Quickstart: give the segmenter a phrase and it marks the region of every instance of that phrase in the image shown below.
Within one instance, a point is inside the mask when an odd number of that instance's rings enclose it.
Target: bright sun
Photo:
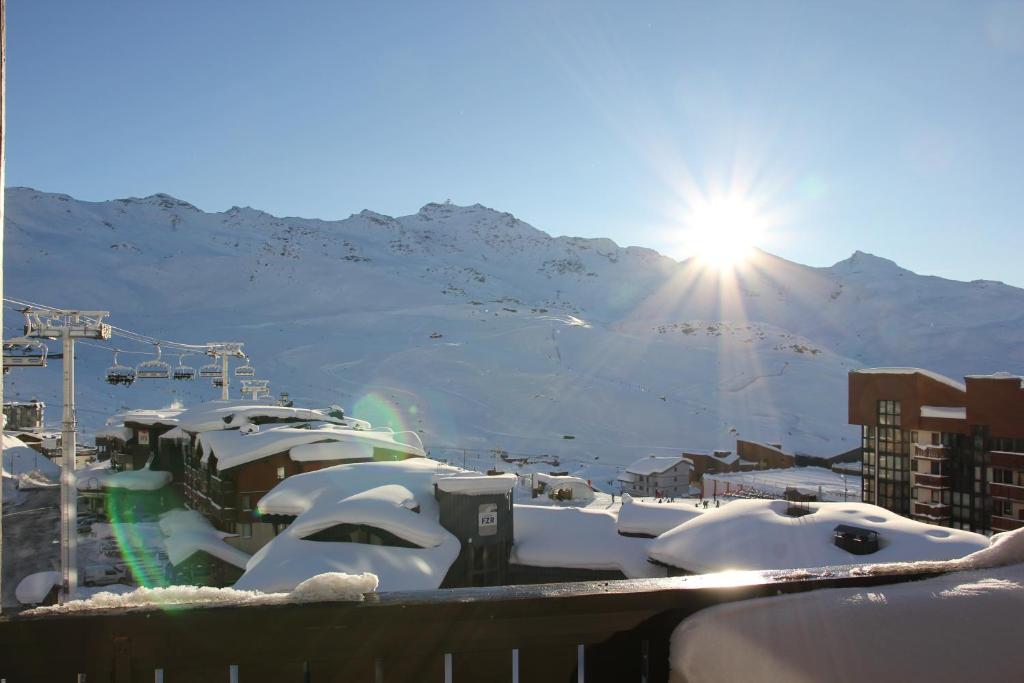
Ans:
[[[710,201],[694,208],[685,221],[687,250],[709,266],[719,270],[728,270],[749,258],[764,229],[764,220],[751,205],[743,201],[730,199]]]

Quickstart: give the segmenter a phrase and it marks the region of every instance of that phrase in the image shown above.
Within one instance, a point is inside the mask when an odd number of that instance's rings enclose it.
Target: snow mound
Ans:
[[[939,572],[993,568],[1016,564],[1024,564],[1024,528],[998,534],[992,538],[989,546],[958,559],[939,561],[900,562],[871,565],[854,569],[852,573],[865,574],[877,574]]]
[[[704,510],[689,503],[657,503],[637,500],[626,494],[618,513],[617,529],[620,534],[642,534],[652,536],[658,536],[702,514]]]
[[[256,590],[187,586],[174,586],[163,588],[140,588],[126,593],[105,591],[100,592],[85,600],[75,600],[59,606],[41,607],[26,611],[25,615],[33,615],[140,607],[145,608],[238,606],[269,605],[316,601],[362,601],[364,593],[373,592],[377,585],[377,577],[371,574],[350,575],[337,573],[316,575],[303,582],[290,592],[266,593]]]
[[[1024,565],[949,574],[926,580],[868,588],[826,589],[804,593],[734,602],[705,609],[684,620],[672,635],[670,661],[674,680],[699,681],[707,683],[750,680],[752,671],[761,683],[808,683],[820,681],[897,681],[926,680],[932,683],[1003,679],[1020,665],[1019,616],[1024,610]],[[969,626],[958,631],[956,646],[948,646],[950,624]]]
[[[15,590],[15,596],[20,604],[37,604],[43,601],[50,592],[54,586],[58,585],[60,581],[60,573],[56,571],[44,571],[28,575],[19,582]]]
[[[235,535],[217,530],[204,517],[194,510],[175,509],[161,515],[159,521],[160,530],[165,535],[164,544],[169,561],[176,566],[197,552],[202,551],[244,570],[250,558],[248,554],[225,543],[223,539]]]
[[[334,572],[317,575],[304,581],[297,585],[289,595],[292,601],[320,602],[325,601],[360,601],[365,593],[375,592],[378,586],[378,579],[374,574],[366,573],[356,575]]]
[[[956,559],[989,546],[989,540],[983,535],[961,530],[936,527],[905,518],[879,507],[862,503],[810,503],[811,514],[794,517],[786,513],[791,503],[779,500],[737,500],[719,509],[712,510],[664,534],[652,542],[650,558],[697,574],[729,570],[796,569],[869,562],[901,562]],[[871,555],[854,555],[834,545],[833,533],[837,524],[847,524],[879,532],[880,549]]]
[[[575,568],[598,570],[618,570],[629,578],[639,578],[665,576],[664,569],[646,561],[651,539],[621,536],[616,528],[617,516],[610,511],[579,508],[515,505],[514,540],[511,562],[525,566]]]

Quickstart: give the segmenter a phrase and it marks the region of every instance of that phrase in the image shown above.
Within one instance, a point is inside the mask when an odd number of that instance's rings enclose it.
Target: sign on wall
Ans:
[[[149,430],[144,429],[140,429],[138,432],[138,441],[139,445],[149,445],[150,441],[149,436]]]
[[[497,534],[498,526],[497,503],[487,503],[479,505],[478,522],[478,532],[479,536],[489,536]]]

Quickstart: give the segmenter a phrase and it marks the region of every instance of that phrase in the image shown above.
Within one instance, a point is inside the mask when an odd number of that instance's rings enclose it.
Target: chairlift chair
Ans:
[[[3,368],[5,372],[12,367],[46,367],[48,347],[44,342],[26,338],[13,338],[3,342]]]
[[[242,377],[253,377],[255,373],[254,367],[246,361],[246,363],[235,368],[234,372],[235,376]]]
[[[218,375],[212,379],[212,386],[218,388],[223,387],[224,381],[222,377]]]
[[[196,376],[196,372],[194,368],[183,364],[183,360],[186,354],[182,354],[179,358],[179,363],[173,372],[173,379],[178,380],[193,380]]]
[[[203,378],[211,378],[220,377],[221,373],[221,366],[215,363],[202,365],[199,371],[199,376]]]
[[[136,376],[136,370],[129,366],[119,364],[117,358],[117,350],[114,353],[114,363],[106,372],[106,380],[108,384],[129,386],[134,383]]]
[[[136,377],[139,379],[169,379],[171,376],[171,370],[170,365],[161,360],[161,349],[157,343],[157,358],[149,361],[145,361],[137,366],[136,371]]]

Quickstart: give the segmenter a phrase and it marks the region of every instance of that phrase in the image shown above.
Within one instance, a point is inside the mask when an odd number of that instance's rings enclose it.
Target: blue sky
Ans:
[[[603,236],[684,256],[677,234],[693,193],[748,195],[776,219],[760,243],[766,250],[810,265],[829,265],[858,249],[882,255],[918,272],[962,279],[997,279],[1024,287],[1019,265],[1024,239],[1024,6],[1022,2],[572,2],[189,2],[8,0],[8,182],[95,200],[167,192],[211,211],[246,204],[280,215],[340,218],[365,208],[393,215],[411,214],[428,201],[478,202],[510,212],[553,234]]]

